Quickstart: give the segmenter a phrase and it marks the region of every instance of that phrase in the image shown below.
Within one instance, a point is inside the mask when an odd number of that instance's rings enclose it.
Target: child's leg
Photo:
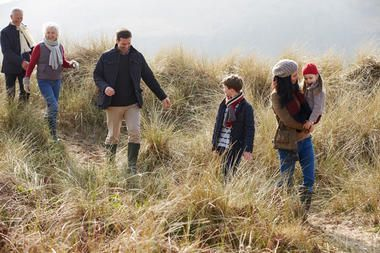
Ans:
[[[232,176],[234,176],[236,172],[238,166],[241,160],[242,155],[242,151],[241,150],[232,148],[233,149],[228,150],[228,151],[225,155],[223,162],[223,173],[225,180],[226,180]]]
[[[225,181],[228,176],[228,172],[230,171],[230,167],[229,154],[227,150],[225,150],[222,154],[221,152],[222,158],[222,167],[223,177]]]

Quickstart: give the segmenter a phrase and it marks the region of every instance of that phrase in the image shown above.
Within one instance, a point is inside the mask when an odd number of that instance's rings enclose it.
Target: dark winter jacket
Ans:
[[[101,109],[106,109],[111,103],[112,96],[107,96],[104,92],[107,86],[115,88],[116,80],[118,76],[120,53],[116,45],[115,48],[103,53],[96,65],[93,75],[96,86],[99,88],[99,92],[97,104]],[[131,46],[129,53],[130,54],[129,71],[136,95],[138,106],[142,107],[143,103],[142,90],[140,86],[141,78],[145,83],[160,100],[164,100],[167,96],[160,86],[153,73],[142,54],[132,47]]]
[[[242,150],[248,152],[253,152],[253,146],[255,131],[254,114],[253,107],[244,99],[239,105],[236,110],[236,120],[232,126],[230,139],[233,149]],[[223,123],[226,107],[225,100],[223,100],[219,107],[214,128],[212,140],[213,150],[217,149],[218,138],[220,137],[220,134],[223,127]]]
[[[10,24],[2,30],[0,36],[2,55],[3,53],[3,60],[2,65],[1,72],[7,74],[20,74],[24,72],[22,67],[22,63],[24,60],[30,62],[30,53],[21,54],[20,39],[20,33],[14,25]]]

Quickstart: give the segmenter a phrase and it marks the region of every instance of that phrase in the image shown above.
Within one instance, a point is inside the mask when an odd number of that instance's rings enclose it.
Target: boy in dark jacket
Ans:
[[[243,83],[242,78],[237,75],[229,75],[222,80],[223,90],[226,96],[220,104],[215,123],[212,140],[213,150],[223,156],[223,173],[225,182],[231,174],[234,175],[243,155],[245,160],[251,160],[252,158],[253,144],[255,131],[254,120],[254,114],[252,106],[247,101],[242,93]]]

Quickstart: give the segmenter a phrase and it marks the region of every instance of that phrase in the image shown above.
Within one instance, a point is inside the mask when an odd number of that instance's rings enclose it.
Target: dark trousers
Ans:
[[[219,147],[216,149],[219,154],[223,156],[222,163],[222,169],[225,182],[227,182],[229,178],[235,175],[237,168],[240,163],[242,157],[243,151],[242,149],[234,147],[227,149],[221,148]]]
[[[24,90],[23,83],[23,77],[25,76],[25,72],[23,72],[19,74],[5,74],[6,88],[7,96],[9,100],[13,100],[15,96],[16,90],[16,80],[18,80],[19,86],[19,100],[22,101],[27,101],[29,97],[29,94]]]

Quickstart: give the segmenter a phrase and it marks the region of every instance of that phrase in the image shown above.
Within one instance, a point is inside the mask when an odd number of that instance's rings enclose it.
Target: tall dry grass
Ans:
[[[8,105],[3,98],[0,108],[0,247],[3,252],[129,252],[325,252],[334,251],[331,243],[302,224],[302,210],[297,195],[276,190],[278,175],[278,159],[271,142],[276,126],[275,119],[268,102],[269,89],[271,81],[270,67],[275,60],[261,59],[254,56],[231,56],[213,61],[191,54],[180,48],[162,52],[150,61],[158,79],[171,98],[174,107],[164,112],[160,104],[148,88],[144,87],[145,105],[143,109],[143,142],[139,163],[140,175],[123,178],[126,163],[125,134],[123,138],[116,167],[96,162],[82,163],[70,149],[70,137],[83,140],[83,148],[89,152],[100,147],[106,132],[103,112],[94,107],[95,86],[92,79],[94,64],[102,52],[112,45],[106,41],[90,43],[89,47],[72,46],[68,54],[79,61],[82,67],[79,72],[65,72],[60,103],[59,130],[64,140],[58,144],[50,141],[43,117],[44,103],[34,85],[31,103],[24,106]],[[328,98],[326,112],[315,131],[314,140],[318,163],[313,212],[328,215],[365,215],[367,224],[376,229],[379,225],[380,205],[379,191],[380,169],[379,153],[380,125],[379,54],[360,55],[355,62],[346,65],[339,56],[331,53],[312,59],[319,65],[324,79]],[[217,107],[223,97],[219,81],[227,73],[239,73],[245,80],[245,93],[255,109],[256,132],[253,161],[242,163],[236,177],[225,187],[219,170],[220,158],[210,151],[210,141]],[[284,56],[295,58],[301,64],[309,60],[298,53],[286,52]],[[301,183],[301,176],[297,168],[296,180]]]

